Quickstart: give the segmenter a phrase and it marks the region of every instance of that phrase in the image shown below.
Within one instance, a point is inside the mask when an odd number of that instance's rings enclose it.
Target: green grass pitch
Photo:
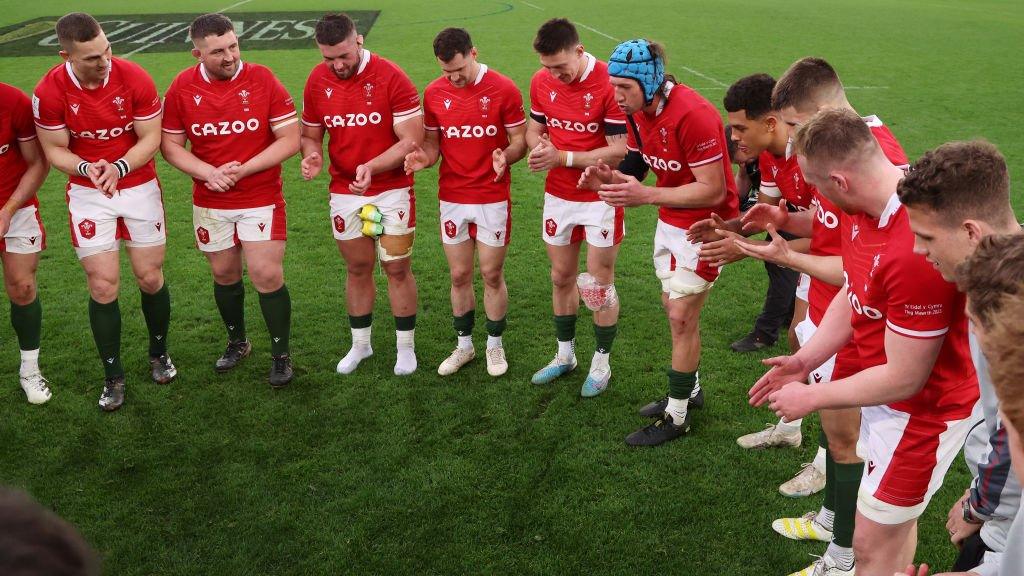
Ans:
[[[206,263],[191,241],[188,179],[160,161],[169,230],[166,273],[174,304],[170,343],[181,377],[162,388],[147,381],[145,330],[129,269],[122,269],[123,354],[129,380],[128,402],[117,414],[101,414],[96,405],[103,377],[88,327],[86,283],[70,246],[63,192],[65,177],[53,172],[40,194],[49,240],[38,274],[45,319],[41,363],[55,394],[45,407],[28,406],[18,388],[16,339],[0,306],[0,483],[21,487],[77,525],[103,556],[108,574],[656,574],[782,575],[804,567],[824,546],[786,541],[770,530],[771,519],[816,509],[820,499],[786,500],[775,489],[812,455],[817,423],[805,426],[805,449],[749,453],[737,448],[733,439],[775,418],[745,405],[746,389],[761,372],[758,358],[783,352],[781,344],[760,356],[731,354],[727,344],[745,333],[759,309],[766,280],[761,265],[749,261],[727,268],[704,310],[702,375],[709,401],[690,436],[655,450],[630,450],[622,437],[643,423],[634,409],[664,392],[670,340],[650,262],[655,211],[630,209],[617,278],[623,304],[610,391],[586,402],[578,394],[585,369],[542,389],[528,379],[554,352],[547,264],[539,234],[542,178],[514,167],[514,233],[507,268],[511,306],[506,344],[512,370],[499,380],[487,377],[482,358],[452,378],[436,377],[436,367],[453,346],[447,274],[437,232],[436,170],[417,176],[419,232],[413,264],[419,282],[418,373],[412,378],[393,378],[394,325],[382,296],[375,311],[374,356],[351,377],[338,377],[333,368],[350,343],[343,302],[343,266],[330,234],[325,176],[305,184],[294,158],[284,165],[290,229],[285,275],[294,301],[292,348],[298,376],[289,388],[273,392],[266,383],[269,348],[254,292],[248,292],[247,317],[257,353],[236,372],[218,377],[211,368],[225,341]],[[742,75],[764,71],[778,75],[799,56],[821,55],[837,66],[857,110],[882,116],[913,158],[947,140],[984,136],[1003,149],[1015,177],[1024,173],[1024,140],[1020,139],[1024,6],[1017,2],[936,0],[837,2],[798,0],[651,1],[634,4],[573,0],[414,2],[410,0],[375,0],[349,4],[304,0],[250,0],[233,8],[238,12],[380,10],[366,46],[400,64],[421,90],[439,72],[429,43],[446,26],[468,27],[484,61],[526,88],[538,62],[530,47],[535,29],[547,18],[564,15],[578,22],[585,47],[604,60],[618,40],[644,35],[667,44],[670,71],[720,106],[725,86]],[[0,27],[78,9],[96,14],[206,12],[232,4],[183,0],[125,4],[111,0],[4,2]],[[921,522],[918,559],[946,569],[955,555],[943,528],[946,511],[968,483],[961,460]],[[296,97],[319,55],[311,41],[304,49],[251,51],[243,37],[243,59],[270,65]],[[29,91],[59,56],[0,57],[0,79]],[[183,41],[180,50],[130,56],[149,70],[161,90],[192,60]],[[585,367],[594,346],[588,315],[583,312],[579,325],[580,361]]]

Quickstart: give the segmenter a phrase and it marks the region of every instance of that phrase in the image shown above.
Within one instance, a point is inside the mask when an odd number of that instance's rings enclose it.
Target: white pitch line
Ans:
[[[584,28],[604,37],[614,41],[619,42],[620,40],[601,31],[580,22],[576,22],[576,24]]]
[[[692,68],[685,66],[680,66],[685,70],[697,76],[705,79],[719,86],[725,88],[729,85],[717,79],[702,73]]]
[[[524,0],[520,0],[521,3],[525,5],[540,11],[544,11],[544,8],[526,1]]]
[[[889,86],[844,86],[845,89],[852,90],[886,90],[890,88]]]
[[[123,58],[127,58],[159,43],[160,42],[151,42],[120,56]],[[253,0],[242,0],[216,11],[216,13],[222,13],[250,2]]]

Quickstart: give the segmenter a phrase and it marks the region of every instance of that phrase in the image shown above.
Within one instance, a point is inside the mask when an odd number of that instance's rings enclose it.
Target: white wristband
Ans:
[[[122,158],[114,162],[113,164],[119,174],[119,178],[124,178],[131,170],[130,166],[126,159],[122,157]]]
[[[571,151],[567,151],[566,154],[565,166],[569,168],[573,168],[574,153]]]

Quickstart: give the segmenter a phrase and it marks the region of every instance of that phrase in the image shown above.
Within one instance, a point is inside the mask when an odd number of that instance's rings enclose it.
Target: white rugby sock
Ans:
[[[503,346],[502,341],[502,336],[491,336],[489,335],[487,339],[487,349],[497,348],[501,348]]]
[[[565,360],[570,360],[575,357],[574,352],[574,339],[569,341],[558,341],[558,356]]]
[[[417,365],[417,361],[414,346],[414,337],[415,329],[406,331],[396,331],[396,343],[397,353],[394,371],[395,375],[409,375],[416,371]]]
[[[371,335],[371,327],[365,328],[355,328],[351,329],[352,337],[352,346],[346,355],[339,363],[337,367],[337,371],[342,374],[349,374],[353,372],[363,360],[373,355],[372,347],[370,343]]]
[[[822,474],[825,474],[826,470],[825,462],[826,458],[826,451],[824,447],[819,446],[815,457],[812,462],[813,467],[817,470]]]
[[[681,425],[685,420],[688,403],[688,399],[677,399],[669,397],[666,412],[671,418],[673,423],[677,426]]]
[[[596,370],[610,370],[609,362],[610,354],[608,353],[595,352],[593,356],[590,368],[590,372],[594,372]]]
[[[834,542],[830,542],[825,555],[831,556],[836,562],[839,568],[845,571],[853,569],[855,562],[855,558],[853,549],[839,546]]]
[[[33,350],[21,350],[20,375],[25,376],[39,372],[38,359],[39,353],[39,349]]]
[[[802,418],[791,421],[785,421],[784,419],[780,419],[778,426],[786,428],[788,431],[792,432],[801,428],[802,424]]]
[[[464,336],[460,335],[458,336],[457,347],[464,350],[473,349],[473,345],[472,336],[470,335]]]

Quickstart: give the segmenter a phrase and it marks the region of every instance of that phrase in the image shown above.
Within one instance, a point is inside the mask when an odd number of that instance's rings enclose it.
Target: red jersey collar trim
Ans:
[[[588,52],[584,52],[584,56],[587,60],[587,64],[585,68],[583,73],[577,82],[582,82],[586,80],[591,72],[593,71],[596,65],[596,58]]]
[[[878,223],[878,228],[881,229],[887,227],[891,218],[895,215],[902,206],[902,205],[897,194],[893,193],[889,199],[885,208],[879,218]]]
[[[77,88],[81,90],[85,90],[78,79],[74,74],[72,66],[70,62],[66,60],[65,65],[65,69],[70,79]],[[106,87],[109,82],[111,72],[113,65],[113,59],[111,59],[102,87]]]
[[[207,72],[205,67],[201,61],[198,65],[199,70],[202,77],[206,82],[212,84],[212,82]],[[245,62],[239,60],[239,64],[237,69],[235,73],[228,82],[233,81],[241,74]]]

